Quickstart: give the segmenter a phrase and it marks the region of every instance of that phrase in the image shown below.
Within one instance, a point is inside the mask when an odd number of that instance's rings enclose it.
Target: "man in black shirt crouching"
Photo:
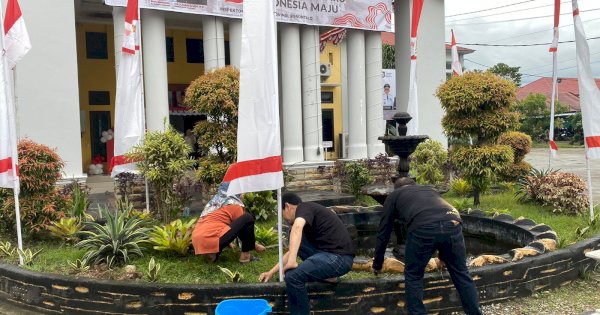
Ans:
[[[351,270],[355,252],[350,235],[342,222],[333,211],[321,205],[311,202],[302,202],[299,196],[293,193],[285,193],[282,197],[282,214],[285,220],[292,224],[290,231],[289,244],[289,249],[283,258],[283,266],[290,313],[294,315],[308,315],[310,310],[308,294],[306,286],[306,282],[329,281],[334,281]],[[259,281],[266,282],[280,269],[277,263],[271,270],[260,275]],[[297,263],[298,256],[302,259],[302,263]]]
[[[479,305],[477,289],[468,271],[466,263],[466,250],[461,226],[462,221],[457,210],[449,204],[432,187],[416,185],[413,179],[405,177],[397,180],[395,184],[395,190],[389,195],[384,203],[373,264],[373,271],[377,274],[381,271],[384,258],[384,254],[392,232],[395,219],[399,219],[405,226],[408,234],[406,242],[405,259],[405,274],[406,304],[410,314],[427,314],[423,301],[423,280],[425,268],[436,249],[438,250],[440,260],[444,262],[461,299],[463,309],[467,315],[476,314],[482,314]]]

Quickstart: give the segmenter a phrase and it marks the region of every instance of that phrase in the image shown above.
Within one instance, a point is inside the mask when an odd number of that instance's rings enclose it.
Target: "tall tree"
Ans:
[[[521,82],[522,75],[523,74],[519,73],[520,67],[512,67],[504,63],[498,63],[487,70],[490,72],[500,76],[505,79],[509,80],[513,82],[518,86],[520,86]]]

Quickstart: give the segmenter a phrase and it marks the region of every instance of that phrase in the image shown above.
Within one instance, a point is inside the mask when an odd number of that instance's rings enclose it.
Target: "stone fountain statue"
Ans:
[[[379,138],[383,143],[388,145],[391,150],[398,156],[399,160],[396,174],[393,175],[389,183],[368,185],[362,188],[362,193],[368,195],[369,195],[382,204],[385,200],[389,193],[393,192],[393,184],[397,178],[410,176],[409,171],[409,162],[408,158],[415,150],[418,145],[429,138],[428,136],[422,135],[407,136],[407,124],[412,118],[407,112],[397,112],[393,117],[397,124],[397,135],[387,135]]]

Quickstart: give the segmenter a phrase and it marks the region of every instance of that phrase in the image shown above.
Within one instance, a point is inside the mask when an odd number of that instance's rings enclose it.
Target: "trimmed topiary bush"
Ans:
[[[507,145],[511,147],[513,151],[514,157],[514,162],[517,163],[523,161],[525,155],[531,152],[532,140],[530,136],[521,132],[512,131],[502,134],[498,139],[498,144],[503,145]]]
[[[443,170],[444,166],[447,162],[448,156],[447,151],[439,141],[429,139],[418,145],[414,153],[410,154],[410,169],[416,177],[417,181],[421,184],[430,184],[434,185],[442,183],[445,178]]]

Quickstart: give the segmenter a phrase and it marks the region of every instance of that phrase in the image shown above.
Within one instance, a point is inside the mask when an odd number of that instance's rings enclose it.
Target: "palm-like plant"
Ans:
[[[86,249],[87,251],[83,259],[92,264],[96,265],[105,262],[110,269],[117,264],[129,262],[130,258],[143,256],[142,249],[140,245],[147,242],[148,236],[148,229],[143,227],[145,220],[135,217],[130,217],[128,211],[124,211],[116,210],[114,214],[110,212],[107,208],[101,208],[100,213],[106,220],[106,225],[101,225],[95,222],[86,222],[87,229],[81,232],[83,240],[76,244],[76,247]]]
[[[78,236],[77,236],[81,229],[82,225],[79,218],[71,217],[69,218],[62,218],[57,222],[53,222],[47,227],[53,236],[61,239],[69,243],[74,242],[78,240]]]
[[[187,255],[192,242],[192,234],[196,220],[195,218],[184,223],[180,218],[164,226],[154,226],[153,230],[150,233],[150,243],[154,244],[153,248],[158,251],[174,252],[182,256]]]

